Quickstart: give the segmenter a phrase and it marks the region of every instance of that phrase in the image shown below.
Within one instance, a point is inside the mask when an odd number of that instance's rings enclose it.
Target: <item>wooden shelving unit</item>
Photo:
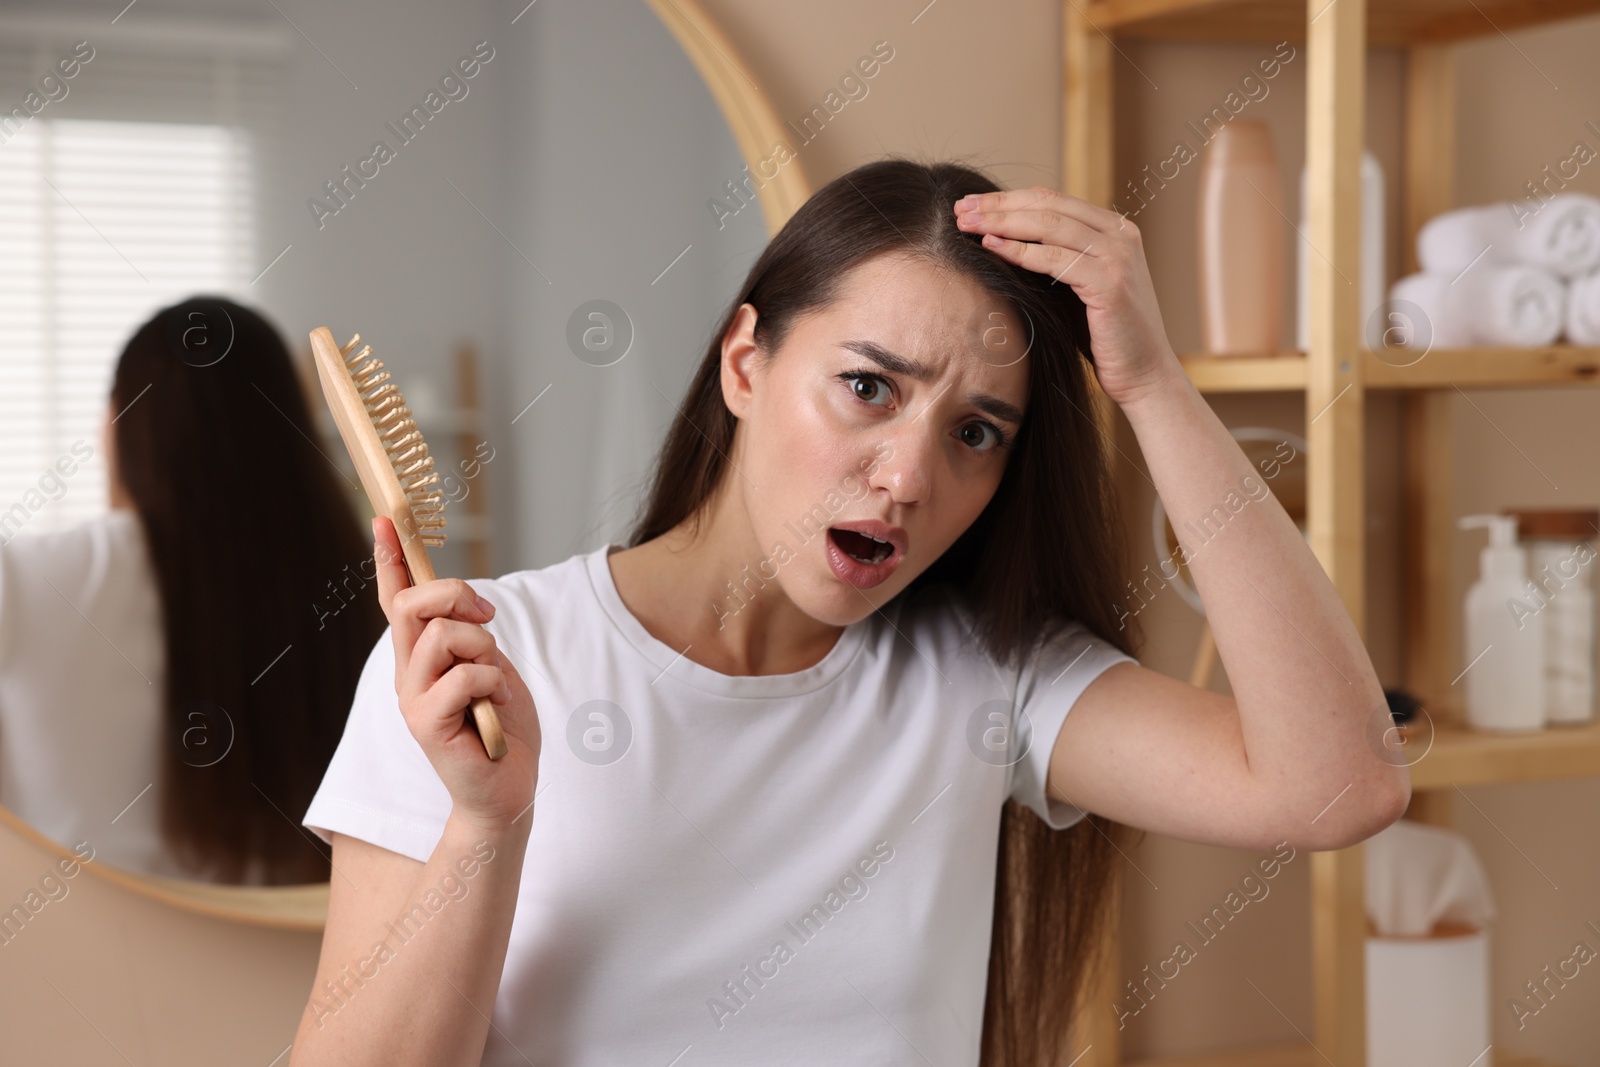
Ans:
[[[1405,355],[1358,348],[1365,388],[1387,390],[1429,390],[1453,388],[1502,388],[1600,385],[1600,348],[1556,344],[1539,348],[1482,348],[1436,349],[1409,364]],[[1202,392],[1225,393],[1304,390],[1307,381],[1308,361],[1305,353],[1292,351],[1270,356],[1221,356],[1209,355],[1179,356],[1190,378]]]
[[[1447,721],[1403,731],[1407,745],[1417,745],[1416,761],[1410,766],[1414,794],[1478,785],[1554,780],[1600,775],[1600,723],[1553,727],[1537,732],[1501,736],[1465,728],[1457,721]]]
[[[1364,635],[1364,408],[1368,389],[1400,391],[1404,407],[1406,444],[1407,688],[1424,699],[1432,723],[1407,732],[1431,747],[1412,766],[1412,818],[1442,824],[1452,787],[1600,775],[1600,724],[1502,737],[1465,730],[1450,683],[1458,659],[1446,625],[1456,611],[1444,554],[1435,550],[1456,536],[1449,486],[1449,397],[1458,389],[1583,386],[1600,382],[1600,349],[1558,345],[1534,349],[1437,349],[1416,360],[1363,348],[1357,288],[1340,282],[1360,271],[1360,179],[1367,45],[1400,46],[1406,51],[1405,158],[1400,209],[1406,271],[1415,270],[1415,235],[1425,220],[1454,206],[1452,164],[1455,146],[1454,41],[1596,13],[1600,0],[1380,0],[1280,0],[1068,0],[1064,5],[1064,187],[1071,194],[1110,207],[1113,193],[1113,66],[1116,39],[1275,43],[1288,39],[1306,50],[1308,240],[1322,254],[1309,257],[1309,351],[1184,357],[1185,370],[1204,393],[1301,391],[1307,408],[1308,522],[1311,546]],[[1313,1043],[1158,1061],[1169,1067],[1300,1067],[1326,1063],[1365,1065],[1364,941],[1366,936],[1363,848],[1312,853]],[[1079,1021],[1072,1048],[1092,1046],[1078,1067],[1122,1063],[1117,1028],[1109,1013],[1090,1011]],[[1119,995],[1118,955],[1111,951],[1090,1003],[1112,1004]],[[1477,1066],[1549,1067],[1496,1049]],[[1098,415],[1109,420],[1109,404],[1101,397]]]

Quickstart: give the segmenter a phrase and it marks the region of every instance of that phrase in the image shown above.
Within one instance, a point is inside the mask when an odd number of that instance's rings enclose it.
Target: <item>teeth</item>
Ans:
[[[895,553],[896,549],[892,541],[878,538],[864,532],[846,527],[838,527],[839,532],[848,532],[867,541],[868,545],[863,553],[859,555],[854,551],[846,549],[847,554],[860,562],[874,564],[883,562]]]

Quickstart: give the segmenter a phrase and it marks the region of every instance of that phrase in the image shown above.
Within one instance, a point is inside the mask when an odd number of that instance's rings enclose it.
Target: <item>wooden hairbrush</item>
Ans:
[[[445,544],[443,497],[428,448],[402,395],[383,364],[357,334],[341,348],[326,327],[318,327],[309,336],[323,393],[374,511],[393,521],[413,584],[435,580],[436,574],[425,549]],[[490,760],[498,760],[508,752],[503,730],[489,696],[475,698],[471,705],[472,719]]]

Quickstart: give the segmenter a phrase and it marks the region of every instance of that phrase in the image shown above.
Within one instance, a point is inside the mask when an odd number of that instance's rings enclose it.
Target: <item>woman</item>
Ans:
[[[116,366],[102,436],[112,506],[104,516],[59,532],[18,535],[0,553],[0,799],[23,819],[61,844],[89,843],[98,862],[156,874],[227,883],[290,884],[327,880],[329,859],[293,820],[308,802],[339,738],[364,657],[385,626],[350,483],[328,461],[287,348],[275,328],[255,312],[221,297],[196,297],[159,311],[130,338]]]
[[[1112,492],[1091,411],[1090,369],[1128,416],[1176,529],[1206,513],[1255,472],[1187,379],[1165,338],[1137,230],[1116,213],[1040,187],[1004,192],[978,171],[895,159],[862,166],[816,192],[763,251],[718,329],[672,425],[631,542],[490,581],[411,584],[400,564],[378,570],[391,639],[373,648],[343,740],[304,822],[333,844],[335,878],[318,974],[293,1054],[293,1063],[888,1063],[1041,1064],[1058,1049],[1111,894],[1126,826],[1239,847],[1343,848],[1380,830],[1404,810],[1410,780],[1364,743],[1364,726],[1384,697],[1354,627],[1297,529],[1275,500],[1239,514],[1191,563],[1236,696],[1206,692],[1138,665],[1125,629]],[[498,704],[511,752],[490,763],[462,710],[481,694]],[[378,555],[393,558],[393,526],[374,522]]]

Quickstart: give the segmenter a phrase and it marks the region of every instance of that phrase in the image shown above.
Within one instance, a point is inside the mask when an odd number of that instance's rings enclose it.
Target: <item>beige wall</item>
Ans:
[[[764,0],[709,0],[786,118],[809,110],[853,59],[883,38],[897,49],[864,100],[852,103],[801,156],[815,184],[884,153],[963,157],[989,168],[1004,185],[1060,184],[1060,11],[1063,5],[1034,0],[982,4],[941,0],[923,12],[919,0],[887,8],[830,0],[797,6]],[[1567,957],[1597,909],[1600,782],[1480,788],[1454,793],[1455,825],[1470,838],[1489,868],[1500,910],[1491,983],[1495,1045],[1578,1065],[1600,1065],[1600,977],[1584,972],[1519,1033],[1506,1002],[1544,967]],[[1460,49],[1459,203],[1515,197],[1543,165],[1565,159],[1580,136],[1600,151],[1600,138],[1582,124],[1600,118],[1600,17],[1502,37],[1493,33]],[[1135,1057],[1294,1040],[1311,1030],[1307,856],[1291,861],[1269,895],[1187,967],[1124,1032],[1125,1049]],[[1453,397],[1459,513],[1521,505],[1593,505],[1600,500],[1595,392],[1532,390]],[[1211,107],[1271,46],[1207,46],[1122,42],[1116,59],[1117,185],[1168,155],[1185,122]],[[1187,921],[1206,913],[1249,868],[1254,855],[1151,836],[1131,859],[1123,956],[1124,978],[1168,954]],[[1380,394],[1368,400],[1368,644],[1384,685],[1401,681],[1404,617],[1400,594],[1400,409]],[[1196,166],[1190,163],[1139,217],[1169,335],[1179,352],[1199,347],[1195,276]],[[1394,49],[1368,55],[1367,143],[1384,168],[1389,212],[1389,279],[1400,267],[1398,207],[1404,62]],[[1278,148],[1287,203],[1296,204],[1304,135],[1304,49],[1242,115],[1267,120]],[[1200,620],[1170,595],[1145,609],[1146,665],[1186,677]],[[1214,399],[1224,423],[1304,430],[1303,402],[1296,396]],[[1124,468],[1130,530],[1141,564],[1155,560],[1148,543],[1149,486]],[[1448,546],[1464,593],[1481,541],[1461,533]],[[1572,187],[1600,195],[1599,161],[1586,167]],[[1291,302],[1283,344],[1294,343]],[[1284,226],[1291,265],[1296,236]],[[1124,425],[1124,451],[1139,455]]]

